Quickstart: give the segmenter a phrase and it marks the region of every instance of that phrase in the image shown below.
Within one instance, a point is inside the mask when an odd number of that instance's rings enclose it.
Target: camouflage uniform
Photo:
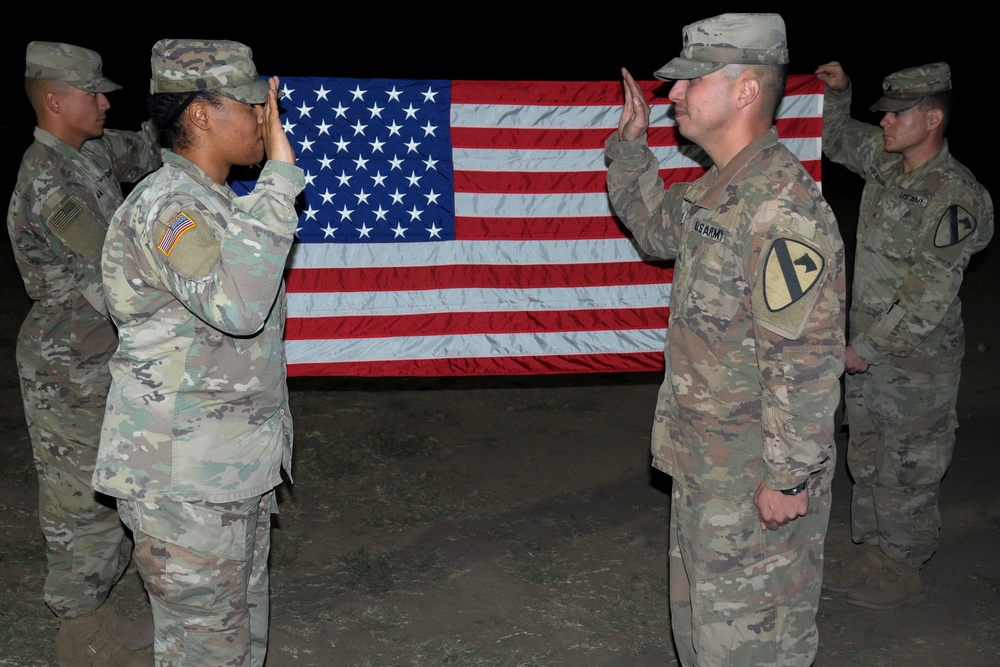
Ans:
[[[606,143],[609,194],[614,209],[644,251],[658,258],[676,259],[665,352],[665,378],[658,396],[652,435],[653,465],[672,477],[669,566],[672,627],[681,665],[811,665],[819,640],[815,624],[835,457],[833,420],[839,401],[839,377],[843,369],[845,284],[842,243],[832,211],[797,158],[783,146],[773,128],[748,145],[721,170],[714,165],[696,182],[676,184],[666,190],[658,174],[659,163],[644,141],[622,142],[614,134]],[[808,513],[774,531],[762,530],[754,498],[761,481],[773,490],[790,489],[808,479]],[[685,44],[698,44],[699,36],[685,27]],[[656,74],[672,77],[671,62]]]
[[[271,512],[276,511],[273,489],[281,482],[281,469],[291,470],[292,438],[282,337],[285,320],[283,272],[296,227],[295,199],[304,187],[304,172],[290,163],[268,160],[252,193],[239,197],[183,156],[164,149],[164,166],[137,186],[113,218],[104,249],[103,276],[108,309],[119,330],[120,345],[110,361],[112,383],[93,482],[96,489],[119,498],[122,515],[135,532],[137,562],[151,596],[156,627],[154,647],[158,664],[262,664],[266,650],[268,615],[267,563]],[[268,83],[258,78],[247,47],[238,43],[165,40],[154,45],[152,93],[180,92],[202,86],[251,105],[266,101]]]
[[[107,315],[100,275],[100,254],[109,219],[123,199],[121,183],[132,183],[160,165],[157,137],[148,122],[139,133],[106,129],[102,136],[85,141],[79,150],[39,126],[34,129],[34,140],[23,156],[8,211],[7,225],[16,261],[32,306],[18,334],[16,360],[39,485],[39,520],[45,537],[48,568],[44,590],[44,601],[59,618],[75,618],[101,607],[131,556],[132,545],[110,499],[99,497],[90,487],[110,379],[107,362],[117,342],[115,330]],[[102,77],[100,55],[77,46],[33,41],[27,49],[26,78],[63,81],[88,92],[105,93],[121,87]]]
[[[956,404],[965,340],[958,292],[971,255],[985,247],[993,232],[993,206],[989,195],[970,171],[950,155],[947,143],[924,164],[904,174],[902,154],[884,151],[882,128],[850,119],[851,88],[839,92],[828,87],[824,93],[823,150],[829,158],[866,178],[858,222],[850,320],[850,344],[869,366],[868,372],[846,375],[846,413],[851,435],[846,459],[854,481],[852,496],[852,540],[877,547],[892,560],[919,569],[936,551],[941,520],[938,508],[940,484],[950,462],[958,426]],[[948,66],[940,63],[901,71],[885,79],[886,97],[872,110],[905,111],[927,95],[951,88]]]

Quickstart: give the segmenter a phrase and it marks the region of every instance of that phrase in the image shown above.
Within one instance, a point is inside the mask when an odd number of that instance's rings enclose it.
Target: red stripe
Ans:
[[[651,372],[663,370],[663,352],[634,353],[579,355],[558,355],[539,357],[497,357],[445,358],[425,360],[387,360],[335,363],[314,363],[288,364],[287,370],[289,377],[316,376],[399,377],[475,376],[566,374],[602,373],[609,372]]]
[[[323,317],[301,317],[289,318],[286,323],[285,339],[292,340],[378,338],[406,336],[465,335],[482,333],[497,334],[566,331],[597,331],[666,328],[670,308],[663,306],[657,308],[544,311],[478,312],[433,313],[406,315]]]
[[[569,240],[626,238],[630,235],[621,224],[612,216],[552,218],[548,217],[526,218],[493,218],[465,216],[455,218],[456,239],[464,241],[501,240]]]
[[[627,262],[537,265],[456,265],[401,267],[294,269],[287,272],[287,291],[295,293],[394,291],[407,290],[474,288],[493,289],[517,289],[575,287],[665,283],[672,280],[672,262],[636,262]]]
[[[488,81],[454,80],[452,84],[452,104],[469,104],[531,106],[568,106],[621,105],[623,98],[623,86],[621,81],[594,82]],[[668,103],[665,97],[669,84],[665,87],[661,81],[640,81],[640,85],[648,98],[656,93],[659,97],[653,103]]]

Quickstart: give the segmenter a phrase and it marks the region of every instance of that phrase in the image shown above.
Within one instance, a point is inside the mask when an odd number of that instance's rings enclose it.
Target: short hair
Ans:
[[[160,93],[150,94],[147,98],[147,107],[150,118],[159,131],[161,146],[171,149],[177,148],[182,149],[188,148],[192,145],[193,139],[188,127],[183,121],[183,113],[195,99],[201,99],[213,107],[217,107],[223,104],[222,99],[223,95],[217,91],[202,90],[190,92],[168,93]]]
[[[925,96],[916,106],[922,111],[928,111],[939,108],[942,112],[942,135],[947,128],[953,114],[954,104],[954,100],[953,91],[950,90]]]
[[[761,112],[766,113],[769,119],[773,122],[779,106],[784,96],[788,74],[788,64],[749,64],[735,63],[728,64],[721,70],[730,80],[734,80],[747,71],[760,82],[761,100]]]
[[[25,92],[34,111],[37,117],[44,106],[44,97],[50,91],[55,91],[62,94],[71,85],[66,82],[28,77],[25,77]]]

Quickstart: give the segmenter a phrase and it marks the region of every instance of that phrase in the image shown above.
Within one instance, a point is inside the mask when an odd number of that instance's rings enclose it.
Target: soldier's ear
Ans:
[[[944,118],[944,113],[942,109],[938,108],[932,108],[926,113],[926,117],[925,119],[929,130],[934,130],[938,128],[942,125]]]
[[[749,76],[740,81],[737,102],[737,108],[743,108],[753,103],[760,95],[760,81],[755,77]]]
[[[192,125],[198,129],[205,130],[210,126],[210,118],[213,107],[204,100],[197,98],[189,104],[185,112]]]

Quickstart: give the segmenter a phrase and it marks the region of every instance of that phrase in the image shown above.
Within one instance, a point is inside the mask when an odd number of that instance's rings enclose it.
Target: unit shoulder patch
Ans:
[[[771,242],[757,271],[757,278],[751,299],[755,320],[763,327],[789,339],[799,338],[807,323],[820,292],[816,287],[828,270],[825,254],[815,245],[785,236],[779,236]]]

